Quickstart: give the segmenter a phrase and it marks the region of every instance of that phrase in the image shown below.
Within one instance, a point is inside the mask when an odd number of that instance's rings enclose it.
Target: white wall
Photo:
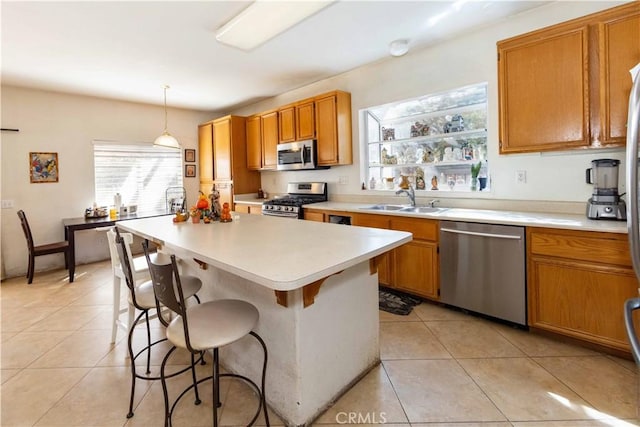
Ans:
[[[163,107],[12,87],[2,86],[2,128],[18,128],[19,132],[1,132],[1,199],[14,201],[14,209],[1,209],[1,240],[2,278],[26,273],[28,252],[25,239],[16,213],[20,208],[27,214],[36,244],[64,240],[63,218],[81,217],[94,200],[93,139],[129,142],[153,141],[162,131],[164,126]],[[210,113],[170,108],[168,112],[169,131],[180,141],[184,148],[197,148],[197,124],[212,118]],[[29,155],[31,151],[57,152],[59,160],[59,183],[30,184],[29,176]],[[105,234],[86,230],[77,234],[77,264],[109,258]],[[37,257],[36,271],[63,265],[62,254]],[[183,178],[188,196],[193,201],[197,195],[199,178]]]
[[[300,180],[328,181],[330,195],[379,195],[384,193],[360,190],[364,175],[361,171],[360,158],[359,110],[399,100],[437,92],[478,82],[488,81],[489,106],[488,117],[488,156],[492,180],[492,193],[457,194],[453,196],[483,198],[483,207],[492,200],[512,201],[525,200],[585,203],[591,193],[593,187],[585,183],[584,172],[594,158],[615,158],[623,160],[623,150],[596,151],[544,154],[498,155],[497,41],[618,5],[624,2],[598,2],[572,1],[553,3],[519,15],[485,29],[418,51],[412,51],[403,57],[384,60],[258,103],[234,112],[241,115],[249,115],[327,91],[338,89],[350,92],[352,96],[354,159],[353,166],[334,167],[329,170],[304,172],[262,172],[262,186],[271,193],[286,192],[286,182]],[[516,170],[526,170],[527,184],[516,184]],[[437,194],[426,190],[417,194],[426,197],[451,197],[447,193]],[[340,176],[348,177],[348,185],[338,185]],[[456,200],[448,200],[452,205]]]

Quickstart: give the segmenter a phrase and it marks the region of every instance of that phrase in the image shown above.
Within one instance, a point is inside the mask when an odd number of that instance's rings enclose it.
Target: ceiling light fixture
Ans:
[[[403,55],[407,53],[409,49],[409,40],[405,39],[397,39],[399,40],[392,41],[389,46],[389,51],[392,56],[398,57]]]
[[[224,44],[248,51],[260,45],[331,4],[336,0],[312,1],[303,1],[289,2],[257,0],[216,31],[216,40]]]
[[[167,129],[167,114],[166,91],[170,88],[167,84],[163,86],[164,92],[164,105],[165,121],[164,132],[157,138],[155,140],[153,144],[155,146],[179,149],[180,145],[176,138],[169,133]]]

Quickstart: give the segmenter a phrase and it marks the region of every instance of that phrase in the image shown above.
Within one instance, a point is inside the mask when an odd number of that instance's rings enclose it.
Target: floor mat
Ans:
[[[414,306],[418,305],[422,302],[420,299],[398,291],[385,288],[379,288],[379,307],[380,309],[393,314],[402,315],[406,315],[410,314]]]

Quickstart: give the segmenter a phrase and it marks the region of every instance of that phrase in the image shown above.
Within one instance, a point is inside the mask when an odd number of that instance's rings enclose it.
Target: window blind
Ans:
[[[109,206],[113,204],[115,194],[120,193],[123,205],[137,205],[139,213],[166,212],[166,190],[170,187],[183,187],[181,150],[156,147],[149,144],[128,144],[94,141],[95,198],[98,206]]]

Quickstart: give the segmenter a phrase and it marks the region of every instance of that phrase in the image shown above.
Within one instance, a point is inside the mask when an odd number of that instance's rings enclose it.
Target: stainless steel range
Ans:
[[[302,205],[327,201],[327,183],[323,182],[297,182],[293,183],[288,183],[286,196],[264,202],[262,206],[262,215],[285,217],[297,219],[303,219],[303,212]]]

